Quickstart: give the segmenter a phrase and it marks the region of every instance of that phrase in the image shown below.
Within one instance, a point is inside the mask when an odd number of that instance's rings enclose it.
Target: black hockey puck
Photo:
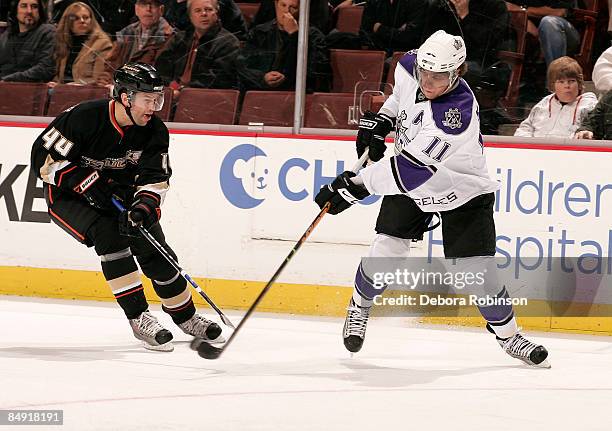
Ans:
[[[195,338],[191,343],[191,348],[197,351],[198,355],[206,359],[213,360],[218,358],[222,354],[222,349],[213,346],[201,339]]]

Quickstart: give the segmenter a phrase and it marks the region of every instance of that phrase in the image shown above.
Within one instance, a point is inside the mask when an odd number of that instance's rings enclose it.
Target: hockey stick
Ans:
[[[234,331],[222,347],[215,347],[206,341],[196,337],[191,343],[191,348],[197,351],[200,356],[206,359],[217,359],[228,347],[264,297],[286,266],[301,247],[330,208],[329,201],[320,211],[294,246],[250,307]],[[353,172],[357,172],[368,159],[368,148],[353,168]]]
[[[154,237],[149,231],[140,225],[137,225],[138,229],[142,236],[146,238],[170,264],[174,269],[178,271],[183,278],[187,281],[218,314],[224,324],[230,328],[235,329],[235,327],[232,323],[216,305],[188,274],[182,269],[174,259]],[[112,202],[119,211],[122,212],[126,211],[121,202],[114,197],[113,196]]]

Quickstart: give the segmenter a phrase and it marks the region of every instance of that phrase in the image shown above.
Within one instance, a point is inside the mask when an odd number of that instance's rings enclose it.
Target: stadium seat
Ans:
[[[307,97],[304,127],[321,128],[346,129],[356,129],[358,124],[349,124],[349,110],[355,105],[356,112],[354,117],[357,121],[361,115],[358,114],[370,109],[372,96],[367,94],[354,100],[355,98],[353,93],[315,93]]]
[[[395,78],[394,76],[397,65],[399,61],[405,53],[403,52],[394,52],[391,61],[387,75],[386,81],[386,85],[384,90],[385,94],[390,94],[395,84]]]
[[[572,22],[579,32],[581,37],[579,50],[574,56],[583,69],[584,77],[585,80],[590,80],[593,67],[592,53],[594,40],[596,32],[597,20],[599,9],[599,0],[583,0],[583,4],[585,5],[585,9],[572,8]]]
[[[358,33],[361,25],[361,22],[364,9],[362,6],[351,6],[347,7],[341,8],[337,10],[337,19],[335,28],[341,32]]]
[[[225,124],[230,125],[235,123],[240,92],[236,90],[224,90],[208,89],[186,88],[181,91],[173,122]]]
[[[105,87],[95,86],[67,85],[69,84],[59,84],[50,90],[49,103],[46,115],[52,117],[56,116],[63,111],[83,101],[107,98],[109,98],[109,89]]]
[[[523,63],[525,56],[526,39],[528,19],[527,11],[523,10],[509,10],[511,25],[516,34],[516,51],[498,51],[498,58],[511,66],[511,71],[508,86],[505,94],[499,101],[500,107],[503,108],[510,119],[518,119],[520,116],[516,114],[516,109],[518,104],[519,92],[519,88],[523,67]]]
[[[384,51],[370,51],[352,50],[332,49],[330,52],[330,59],[333,75],[331,91],[339,93],[352,93],[356,91],[360,93],[365,90],[379,90],[383,72],[385,57]]]
[[[0,115],[13,115],[36,116],[43,116],[47,99],[47,85],[43,83],[28,83],[0,82]]]
[[[250,26],[254,19],[260,7],[260,3],[236,3],[239,8],[240,9],[248,27]]]
[[[295,94],[294,92],[280,91],[248,91],[245,95],[241,112],[239,124],[244,125],[251,123],[262,123],[267,126],[284,126],[289,127],[293,125]]]

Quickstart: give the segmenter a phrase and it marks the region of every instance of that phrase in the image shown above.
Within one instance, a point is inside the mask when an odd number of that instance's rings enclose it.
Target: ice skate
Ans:
[[[533,343],[528,340],[519,333],[517,333],[513,336],[505,339],[496,336],[498,343],[507,354],[512,357],[521,360],[531,366],[541,368],[550,368],[551,366],[547,359],[548,355],[548,352],[544,346]],[[494,333],[488,324],[487,326],[489,331]]]
[[[226,340],[220,335],[222,331],[221,327],[216,323],[203,317],[202,315],[195,313],[190,319],[185,322],[178,325],[184,333],[205,340],[217,342],[222,342]]]
[[[161,326],[156,317],[147,310],[144,312],[137,318],[129,320],[131,326],[135,337],[143,342],[143,346],[149,350],[162,351],[172,351],[174,348],[171,342],[173,336],[171,332]]]
[[[346,349],[353,353],[359,352],[364,342],[366,328],[371,307],[360,307],[351,299],[349,305],[343,331],[343,338]]]

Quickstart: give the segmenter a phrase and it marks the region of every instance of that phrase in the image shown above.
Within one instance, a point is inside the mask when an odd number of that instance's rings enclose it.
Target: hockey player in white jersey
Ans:
[[[508,299],[508,293],[495,276],[497,269],[494,260],[496,235],[493,216],[494,192],[500,185],[489,177],[484,154],[477,101],[468,85],[461,77],[467,70],[465,45],[463,39],[440,30],[428,38],[418,50],[406,53],[400,60],[396,69],[394,91],[377,114],[367,113],[360,122],[356,149],[359,156],[368,148],[370,164],[358,173],[344,172],[330,184],[322,187],[315,199],[321,208],[330,201],[329,214],[337,214],[371,194],[384,195],[376,225],[377,234],[370,247],[368,257],[407,257],[412,240],[421,240],[435,213],[441,216],[444,253],[446,258],[455,258],[464,265],[475,265],[488,271],[486,294]],[[479,307],[489,329],[507,354],[533,366],[548,367],[547,350],[542,346],[531,342],[520,334],[511,304]],[[357,352],[361,349],[374,296],[383,293],[379,286],[375,287],[361,265],[358,269],[343,331],[344,344],[349,351]],[[395,128],[395,155],[382,160],[386,147],[385,136]]]

